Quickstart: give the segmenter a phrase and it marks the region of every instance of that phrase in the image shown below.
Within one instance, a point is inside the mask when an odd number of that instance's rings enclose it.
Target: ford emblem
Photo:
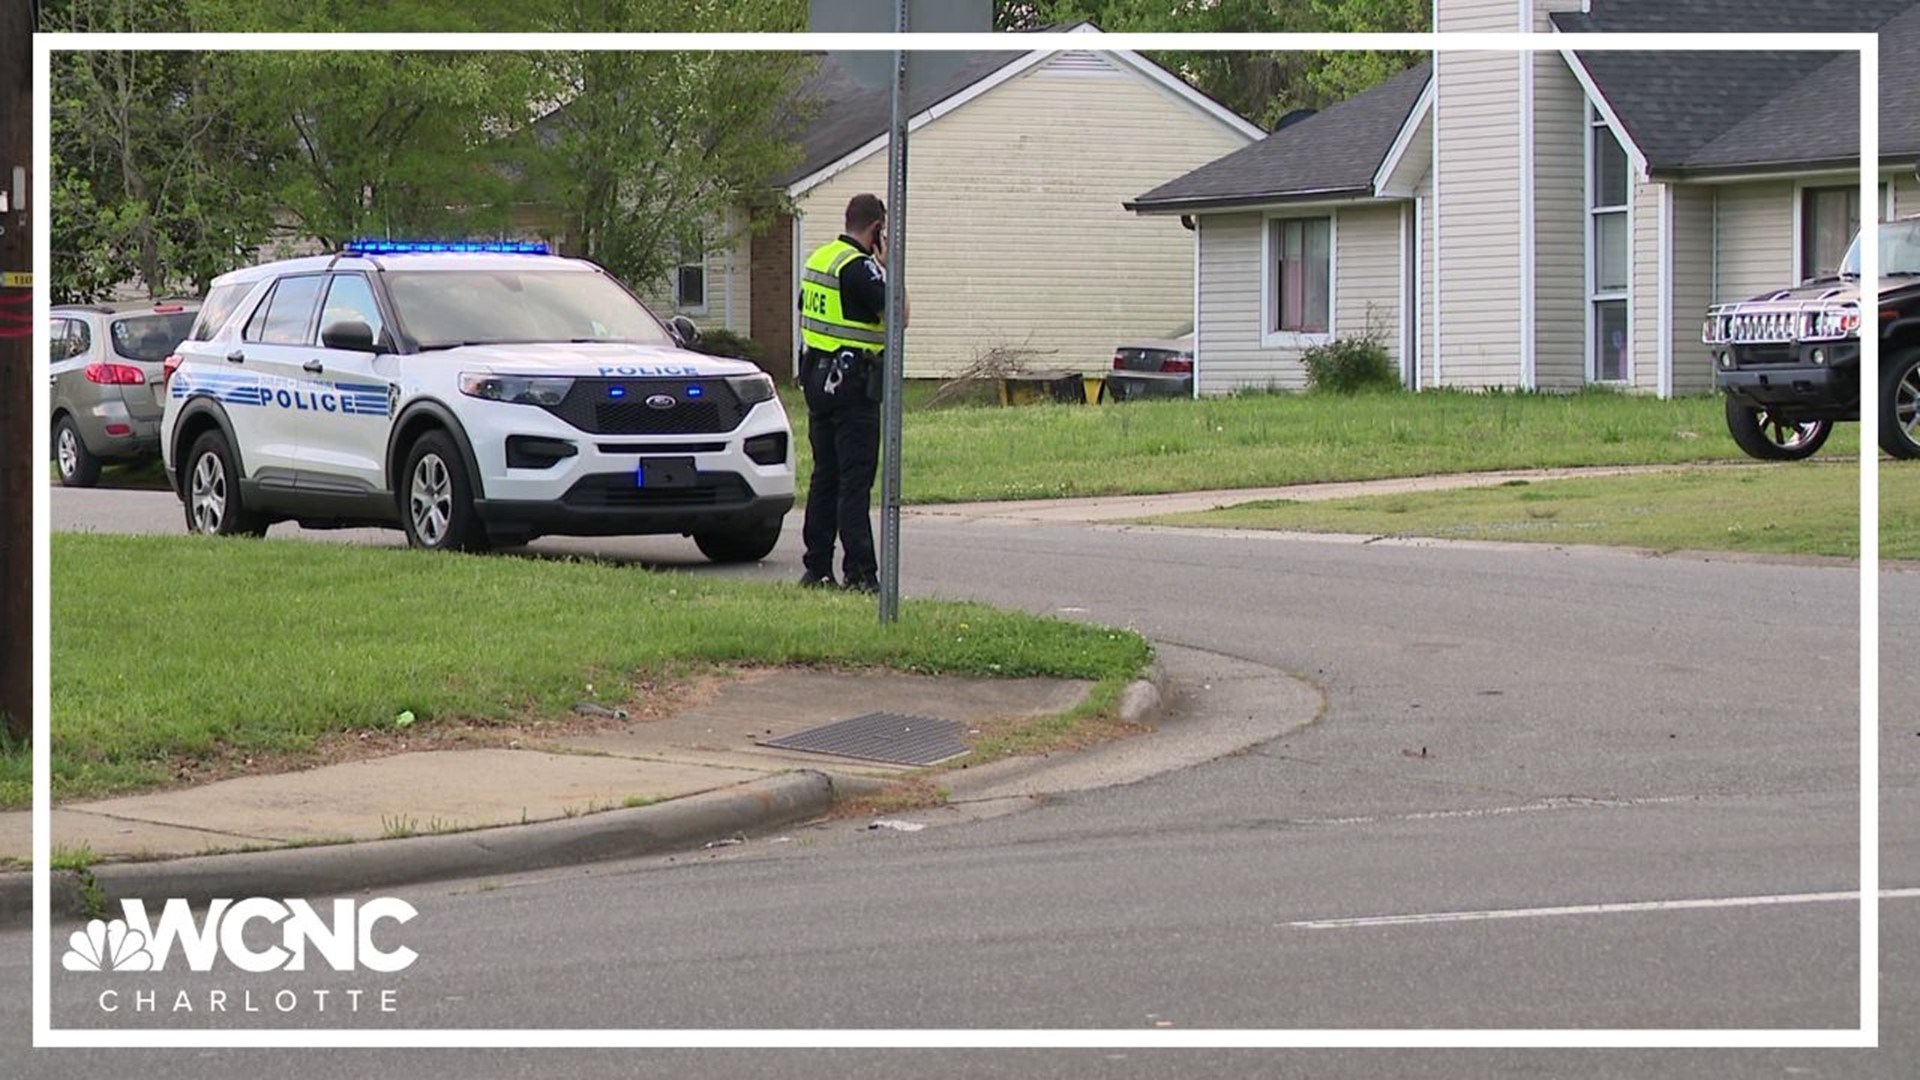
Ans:
[[[674,408],[678,403],[676,398],[667,394],[655,394],[647,397],[644,402],[648,407],[658,410],[665,410]]]

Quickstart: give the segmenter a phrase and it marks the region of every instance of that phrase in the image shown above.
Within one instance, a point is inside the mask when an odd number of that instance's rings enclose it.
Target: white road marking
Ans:
[[[1859,900],[1857,891],[1741,897],[1608,903],[1568,906],[1372,916],[1295,921],[1288,923],[1289,927],[1307,929],[1332,929],[1445,923],[1567,916],[1842,902]],[[1920,888],[1884,889],[1879,894],[1882,900],[1920,898]]]

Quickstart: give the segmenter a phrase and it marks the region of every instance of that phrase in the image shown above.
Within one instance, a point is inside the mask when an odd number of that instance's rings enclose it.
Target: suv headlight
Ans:
[[[574,381],[571,377],[536,377],[471,373],[461,373],[459,380],[460,389],[463,394],[485,400],[543,406],[557,406],[564,400]]]
[[[756,373],[751,375],[729,376],[726,380],[741,404],[748,407],[775,398],[775,385],[773,379],[765,373]]]
[[[1832,308],[1820,310],[1809,317],[1806,337],[1813,340],[1840,340],[1857,334],[1860,323],[1860,315],[1857,308]]]

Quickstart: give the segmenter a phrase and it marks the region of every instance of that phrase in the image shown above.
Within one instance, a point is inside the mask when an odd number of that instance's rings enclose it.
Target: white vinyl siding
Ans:
[[[1336,337],[1359,337],[1372,334],[1387,350],[1397,371],[1401,359],[1400,306],[1402,291],[1401,222],[1405,204],[1393,203],[1375,206],[1343,208],[1338,212],[1334,328]]]
[[[1660,327],[1661,191],[1663,184],[1632,184],[1632,210],[1630,214],[1631,244],[1628,318],[1630,322],[1629,374],[1631,388],[1651,392],[1659,390]]]
[[[1709,188],[1676,184],[1672,194],[1672,318],[1673,394],[1680,395],[1712,390],[1712,368],[1707,349],[1699,340],[1704,311],[1713,304],[1713,221],[1715,193]]]
[[[1435,279],[1436,254],[1433,240],[1434,210],[1432,172],[1421,179],[1418,189],[1420,214],[1417,223],[1420,233],[1418,244],[1420,259],[1419,283],[1420,297],[1418,308],[1420,315],[1419,363],[1414,385],[1423,389],[1433,386],[1432,371],[1436,324]]]
[[[1736,301],[1791,285],[1796,259],[1792,234],[1794,186],[1789,180],[1723,184],[1717,191],[1714,231],[1717,245],[1715,264],[1716,302]]]
[[[1438,84],[1436,111],[1440,339],[1437,358],[1442,386],[1518,386],[1522,380],[1518,332],[1521,325],[1521,294],[1517,282],[1522,270],[1519,229],[1515,228],[1514,211],[1520,204],[1520,142],[1515,110],[1518,99],[1519,68],[1512,53],[1448,52],[1437,54]],[[1518,8],[1504,3],[1503,26],[1478,28],[1513,29]],[[1453,14],[1464,19],[1471,6],[1463,4]],[[1449,24],[1448,29],[1475,28]]]
[[[1920,214],[1920,181],[1910,172],[1904,170],[1892,178],[1893,184],[1893,211],[1890,217],[1895,218]]]
[[[1196,218],[1199,228],[1199,257],[1198,320],[1199,324],[1198,393],[1219,394],[1243,387],[1303,389],[1305,374],[1299,363],[1300,350],[1273,350],[1262,346],[1262,235],[1267,219],[1258,212],[1206,215]]]
[[[717,231],[713,249],[707,251],[699,264],[705,266],[705,306],[682,306],[677,302],[676,267],[660,280],[636,289],[644,303],[663,320],[683,313],[703,330],[725,330],[744,336],[751,336],[749,259],[750,240],[744,215],[737,212]]]
[[[1096,371],[1109,367],[1115,345],[1128,337],[1167,338],[1194,319],[1194,238],[1173,216],[1136,216],[1121,203],[1246,145],[1249,139],[1142,74],[1111,67],[1120,61],[1095,56],[1107,76],[1078,55],[1022,74],[915,130],[911,143],[907,262],[914,318],[905,338],[908,377],[951,377],[997,346],[1028,350],[1032,368]],[[801,196],[800,257],[840,233],[846,202],[861,191],[886,196],[886,153],[872,154]],[[1257,269],[1257,247],[1246,268]]]
[[[1401,226],[1406,202],[1384,202],[1311,210],[1207,214],[1199,217],[1198,390],[1202,395],[1227,393],[1240,388],[1299,390],[1306,386],[1301,356],[1314,343],[1332,336],[1359,336],[1374,328],[1396,367],[1400,364]],[[1261,268],[1269,249],[1262,237],[1291,216],[1333,218],[1333,334],[1286,336],[1278,343],[1262,329],[1268,311],[1261,292],[1270,280]]]
[[[1436,0],[1434,7],[1435,29],[1444,32],[1513,32],[1519,29],[1518,20],[1519,5],[1529,0]]]
[[[1586,383],[1586,329],[1585,162],[1586,100],[1582,88],[1560,55],[1544,55],[1537,58],[1535,89],[1534,159],[1535,163],[1535,387],[1544,390],[1574,390]]]
[[[1582,10],[1582,0],[1437,0],[1433,5],[1436,29],[1445,32],[1469,32],[1473,31],[1510,32],[1525,30],[1544,33],[1553,30],[1547,16],[1554,12],[1576,12]],[[1523,26],[1520,21],[1522,12],[1531,12],[1531,26]]]

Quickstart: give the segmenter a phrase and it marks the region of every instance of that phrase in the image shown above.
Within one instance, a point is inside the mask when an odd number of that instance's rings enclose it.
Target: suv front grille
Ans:
[[[685,435],[725,433],[738,427],[747,412],[725,379],[577,379],[562,402],[548,411],[584,432],[615,435]],[[656,407],[647,403],[663,397],[673,400],[670,406]]]
[[[1740,366],[1761,365],[1782,365],[1796,362],[1796,351],[1793,345],[1785,343],[1770,343],[1768,344],[1738,344],[1731,347],[1736,364]]]
[[[686,488],[640,488],[631,473],[594,474],[580,478],[561,500],[569,506],[585,509],[687,508],[718,507],[750,501],[754,495],[747,482],[736,473],[698,473],[694,486]]]

